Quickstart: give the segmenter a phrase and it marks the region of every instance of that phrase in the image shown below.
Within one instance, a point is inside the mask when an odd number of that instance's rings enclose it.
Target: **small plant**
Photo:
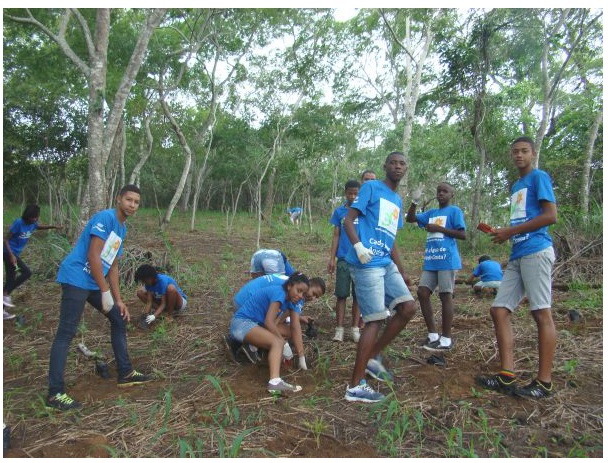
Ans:
[[[320,448],[320,438],[322,434],[327,428],[327,424],[322,417],[317,417],[314,421],[310,422],[308,421],[304,421],[304,425],[309,429],[310,429],[314,436],[317,448]]]
[[[574,376],[576,368],[578,364],[578,359],[569,359],[571,360],[567,360],[561,368],[564,372],[565,372],[570,376]]]

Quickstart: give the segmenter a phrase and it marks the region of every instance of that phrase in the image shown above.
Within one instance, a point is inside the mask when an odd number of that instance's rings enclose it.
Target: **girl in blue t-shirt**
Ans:
[[[31,272],[27,265],[20,259],[20,255],[32,234],[35,230],[60,229],[60,226],[50,225],[42,225],[38,223],[40,212],[40,207],[35,204],[30,204],[24,210],[22,216],[14,221],[11,225],[4,239],[3,256],[6,277],[6,281],[3,292],[3,306],[14,307],[10,294],[15,289],[31,277]],[[15,318],[5,310],[4,313],[4,319]]]
[[[270,377],[267,388],[270,393],[297,392],[301,390],[301,386],[292,385],[282,380],[280,376],[280,369],[283,352],[290,352],[289,344],[286,342],[279,326],[283,317],[279,317],[287,310],[291,319],[292,330],[300,328],[299,315],[293,306],[303,299],[309,287],[309,279],[301,273],[294,273],[280,286],[269,286],[252,293],[235,313],[230,324],[230,334],[236,341],[250,344],[258,348],[268,350],[268,360]],[[295,342],[300,364],[306,367],[302,342]]]
[[[177,315],[183,313],[187,305],[187,297],[177,283],[171,276],[157,272],[156,268],[148,264],[143,264],[135,272],[135,281],[140,282],[144,284],[144,288],[137,291],[137,297],[146,304],[144,311],[146,325],[149,325],[166,310],[167,313],[166,321],[172,321],[174,312]]]

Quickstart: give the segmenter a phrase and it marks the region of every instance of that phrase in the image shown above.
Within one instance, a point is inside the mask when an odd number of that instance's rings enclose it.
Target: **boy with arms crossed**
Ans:
[[[476,377],[477,383],[485,388],[524,397],[539,398],[547,397],[553,393],[551,374],[556,344],[556,333],[551,310],[551,276],[555,255],[548,227],[557,222],[557,208],[550,176],[545,172],[533,167],[533,160],[536,154],[533,140],[528,137],[519,137],[511,144],[511,157],[519,173],[519,178],[511,188],[511,218],[509,227],[494,229],[492,242],[499,244],[511,239],[512,252],[497,295],[492,305],[491,313],[498,345],[501,367],[501,371],[497,375]],[[531,314],[537,324],[539,365],[537,377],[529,384],[523,387],[517,386],[514,370],[513,337],[511,317],[525,294],[528,298]]]
[[[389,380],[393,377],[376,357],[401,331],[415,314],[414,300],[406,285],[408,279],[403,270],[399,256],[394,245],[397,230],[402,227],[401,200],[397,192],[399,183],[407,171],[407,167],[404,155],[399,152],[392,152],[386,159],[384,165],[386,176],[383,181],[371,180],[362,185],[357,198],[351,205],[344,223],[344,228],[353,246],[346,257],[354,282],[358,301],[365,325],[358,344],[354,368],[345,395],[346,401],[377,402],[383,400],[385,396],[369,387],[364,378],[366,373],[380,380]],[[378,338],[380,327],[389,315],[385,307],[395,312]],[[358,217],[358,231],[353,223]]]
[[[80,408],[81,404],[65,393],[64,372],[70,344],[76,333],[86,301],[108,318],[111,328],[111,341],[118,373],[118,387],[124,387],[149,382],[152,378],[133,369],[127,351],[126,323],[131,319],[128,308],[121,298],[117,262],[123,251],[123,241],[126,235],[126,219],[137,211],[140,203],[140,189],[134,185],[126,185],[119,192],[116,202],[116,208],[103,210],[93,215],[83,230],[76,244],[60,265],[57,280],[62,286],[62,293],[59,325],[50,351],[49,370],[49,388],[46,403],[47,407],[57,409],[61,411]]]

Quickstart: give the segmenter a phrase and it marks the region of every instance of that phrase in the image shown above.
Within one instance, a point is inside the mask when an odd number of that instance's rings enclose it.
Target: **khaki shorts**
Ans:
[[[553,247],[550,247],[536,253],[509,261],[492,307],[503,307],[513,312],[526,295],[528,299],[530,310],[546,309],[551,307],[551,276],[555,255]]]
[[[424,270],[420,278],[419,287],[423,286],[429,288],[432,293],[437,287],[439,293],[453,293],[455,284],[456,270],[452,270],[430,271]]]

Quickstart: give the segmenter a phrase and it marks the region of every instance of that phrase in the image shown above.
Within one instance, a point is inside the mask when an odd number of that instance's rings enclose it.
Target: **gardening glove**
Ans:
[[[307,364],[306,366],[305,356],[300,356],[298,360],[299,368],[303,370],[307,370]]]
[[[285,360],[289,360],[293,358],[293,353],[289,344],[289,343],[286,342],[284,345],[283,350],[283,357]]]
[[[369,249],[364,246],[361,242],[357,242],[354,246],[357,256],[361,264],[366,264],[370,262],[372,260],[373,256],[373,252]]]
[[[145,320],[148,325],[150,325],[156,318],[154,314],[151,314],[147,316]]]
[[[110,290],[106,290],[108,291],[104,291],[101,293],[102,301],[102,309],[105,314],[109,313],[114,305],[114,301]]]
[[[411,196],[412,203],[417,204],[418,204],[420,200],[422,195],[422,192],[419,187],[413,191],[412,192],[410,196]]]

